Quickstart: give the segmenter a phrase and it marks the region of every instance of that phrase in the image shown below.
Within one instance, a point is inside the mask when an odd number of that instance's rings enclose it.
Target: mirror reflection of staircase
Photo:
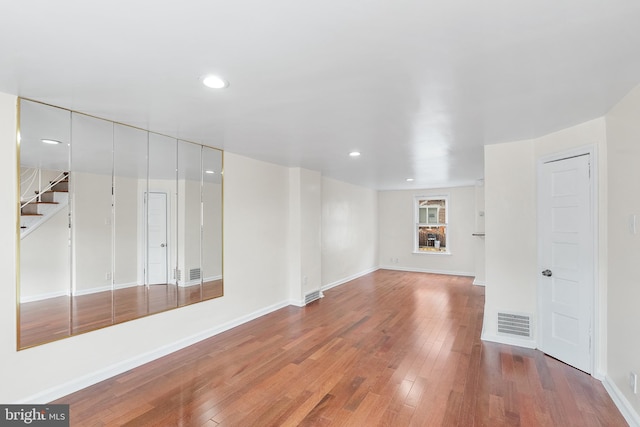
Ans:
[[[44,223],[55,214],[67,206],[69,201],[69,172],[63,172],[54,180],[41,190],[35,190],[33,195],[29,198],[24,199],[21,203],[20,220],[21,238],[25,237]]]

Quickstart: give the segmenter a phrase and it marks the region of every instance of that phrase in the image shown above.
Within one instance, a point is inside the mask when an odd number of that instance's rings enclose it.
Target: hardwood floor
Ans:
[[[485,289],[471,285],[471,278],[381,270],[325,292],[326,297],[303,308],[290,306],[53,402],[70,404],[71,426],[446,426],[627,426],[599,381],[537,351],[480,341]]]

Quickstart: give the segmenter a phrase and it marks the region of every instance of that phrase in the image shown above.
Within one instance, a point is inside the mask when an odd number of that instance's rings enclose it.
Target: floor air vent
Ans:
[[[320,297],[320,291],[315,291],[306,295],[305,296],[305,305],[309,303],[319,299]]]
[[[498,314],[498,334],[520,337],[531,337],[530,316],[528,315],[500,312]]]

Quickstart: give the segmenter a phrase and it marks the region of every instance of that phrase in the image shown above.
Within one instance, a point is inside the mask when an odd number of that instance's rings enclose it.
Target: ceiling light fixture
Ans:
[[[353,157],[357,157],[361,155],[361,153],[357,151],[354,151],[349,153],[349,156]]]
[[[41,139],[41,142],[48,144],[54,145],[61,144],[61,141],[50,139]]]
[[[220,89],[228,87],[229,85],[228,81],[225,80],[218,76],[214,75],[206,75],[202,80],[203,84],[208,87],[214,89]]]
[[[406,181],[409,182],[413,182],[414,180],[414,178],[406,178]]]
[[[205,170],[205,173],[208,174],[214,174],[214,171],[212,170]]]

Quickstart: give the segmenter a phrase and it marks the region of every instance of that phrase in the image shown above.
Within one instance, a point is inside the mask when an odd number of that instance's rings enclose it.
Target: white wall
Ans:
[[[475,239],[472,235],[475,231],[475,187],[457,187],[451,188],[393,191],[380,191],[378,197],[379,233],[379,266],[383,268],[473,276],[475,269]],[[452,255],[438,254],[414,253],[415,215],[415,196],[449,196],[448,216],[449,226],[447,233],[447,245]]]
[[[199,283],[199,280],[190,281],[190,271],[193,269],[201,268],[200,262],[201,242],[201,182],[187,179],[180,179],[178,185],[178,268],[182,273],[181,279],[178,282],[181,286]]]
[[[288,300],[287,264],[288,220],[288,172],[287,168],[255,160],[225,152],[224,187],[224,285],[225,297],[220,301],[234,313],[247,308],[252,311]]]
[[[143,283],[138,281],[139,265],[143,264],[143,258],[139,258],[143,251],[139,249],[139,239],[143,232],[139,228],[142,213],[138,212],[141,207],[141,201],[138,192],[138,179],[129,177],[115,176],[114,209],[114,222],[113,226],[114,238],[114,266],[113,277],[115,287],[123,287]]]
[[[305,169],[301,169],[300,174],[301,184],[300,188],[301,192],[301,225],[301,255],[302,296],[306,295],[311,292],[320,290],[322,283],[322,252],[321,248],[322,226],[322,178],[320,172]]]
[[[289,271],[290,293],[291,302],[296,305],[304,305],[304,296],[314,291],[320,291],[322,278],[321,259],[321,232],[322,177],[319,172],[300,168],[289,168],[289,175]]]
[[[203,216],[204,220],[202,250],[202,257],[203,279],[206,281],[218,279],[223,275],[222,264],[223,259],[222,248],[223,240],[222,217],[223,211],[219,208],[222,204],[222,185],[218,183],[211,183],[205,182],[203,188]]]
[[[73,268],[72,281],[76,295],[111,289],[111,279],[106,276],[112,269],[112,179],[110,175],[77,172],[72,171],[69,178],[71,187],[73,216],[72,239]]]
[[[327,178],[322,178],[322,278],[323,290],[377,269],[378,251],[378,211],[377,207],[378,193],[374,190],[350,184]]]
[[[303,298],[302,291],[302,252],[301,248],[302,240],[302,225],[301,200],[302,196],[301,187],[301,168],[289,168],[289,201],[288,224],[288,232],[289,240],[288,245],[289,267],[288,271],[289,279],[289,299],[295,304],[301,306]]]
[[[534,320],[534,335],[537,315],[537,285],[539,270],[537,263],[537,197],[536,170],[539,159],[545,156],[584,146],[594,146],[598,157],[598,181],[601,188],[598,196],[599,238],[598,256],[600,269],[597,281],[597,291],[600,304],[599,318],[603,317],[606,310],[606,268],[606,252],[603,245],[606,240],[606,185],[606,139],[604,118],[599,118],[537,139],[485,146],[485,189],[486,275],[485,312],[483,339],[515,343],[535,348],[535,340],[517,340],[497,336],[497,311],[505,311],[530,314]],[[606,334],[602,326],[606,323],[602,319],[597,337],[600,350],[598,356],[599,364],[596,368],[596,375],[604,370],[606,358]]]
[[[483,327],[483,338],[497,340],[497,311],[505,311],[530,314],[534,316],[536,309],[536,268],[537,262],[536,231],[535,172],[534,145],[532,141],[520,142],[485,146],[485,224],[486,274],[485,313]],[[535,346],[531,341],[528,346]]]
[[[225,297],[162,313],[21,351],[16,351],[16,263],[17,209],[15,203],[0,204],[0,242],[4,251],[0,261],[0,281],[6,285],[0,288],[0,374],[0,402],[8,403],[30,401],[43,403],[100,379],[108,377],[258,315],[288,304],[286,268],[287,258],[281,255],[286,246],[288,201],[287,196],[287,172],[285,168],[255,161],[236,155],[225,153]],[[16,198],[17,179],[15,141],[15,119],[16,97],[0,93],[0,176],[7,198]],[[262,211],[258,221],[255,216],[255,204],[260,203]]]
[[[607,312],[608,340],[608,364],[607,375],[635,411],[637,421],[640,425],[640,395],[634,395],[628,386],[627,379],[630,372],[640,373],[640,272],[640,91],[640,86],[628,95],[606,115],[608,171],[608,300],[609,308]],[[637,233],[632,233],[630,225],[631,215],[637,215]]]
[[[50,217],[37,228],[23,238],[20,243],[20,279],[22,284],[20,294],[21,301],[25,302],[65,295],[70,295],[70,262],[68,216],[68,209],[62,209]]]
[[[484,286],[486,283],[486,267],[485,244],[485,236],[475,236],[474,241],[475,265],[475,271],[474,284]],[[485,206],[484,183],[484,179],[476,181],[475,190],[475,226],[474,231],[477,235],[485,232]]]

